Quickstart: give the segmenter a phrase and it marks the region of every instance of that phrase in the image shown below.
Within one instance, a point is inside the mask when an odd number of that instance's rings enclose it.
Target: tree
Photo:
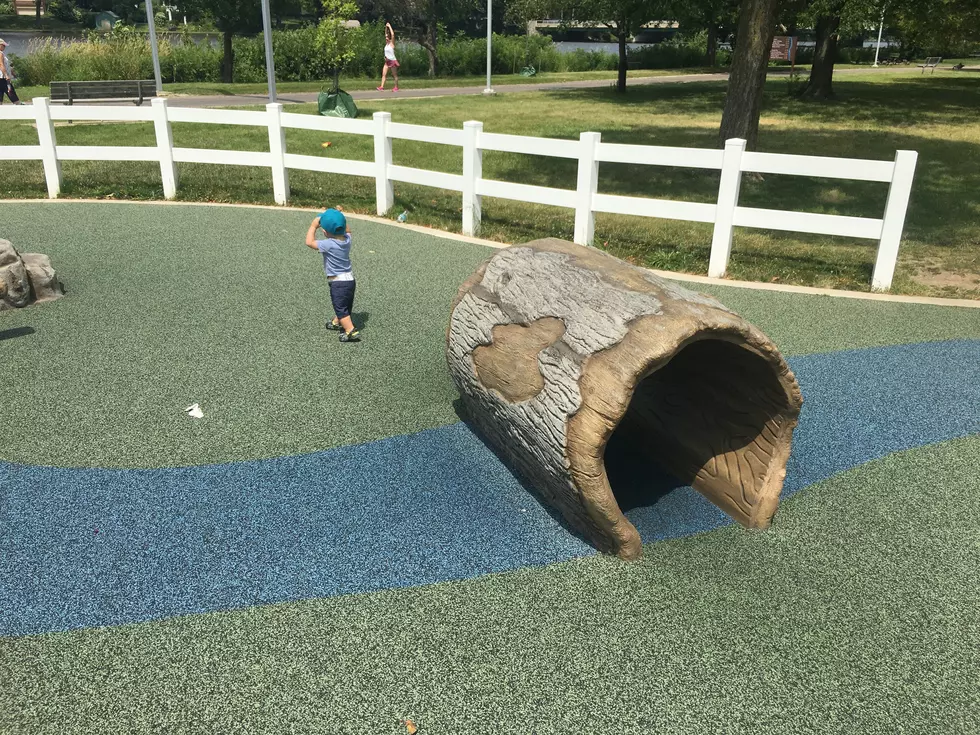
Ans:
[[[980,41],[980,0],[933,0],[927,3],[920,0],[893,0],[889,4],[889,12],[892,16],[905,45],[937,54],[951,51],[963,43]]]
[[[869,2],[865,0],[809,0],[799,14],[799,19],[811,25],[815,31],[815,43],[814,56],[808,81],[800,91],[799,96],[809,98],[826,99],[834,96],[832,81],[839,37],[843,33],[860,32],[878,23],[884,10],[882,2]]]
[[[333,85],[335,92],[339,86],[339,74],[355,56],[355,50],[351,43],[351,37],[346,23],[358,13],[358,6],[351,0],[322,0],[322,18],[318,24],[316,37],[317,47],[316,51],[327,67],[331,69],[333,74]]]
[[[754,147],[757,139],[761,104],[775,24],[775,17],[778,0],[742,0],[739,11],[739,18],[735,41],[735,47],[720,130],[721,145],[729,138],[744,138],[750,148]]]
[[[618,42],[618,67],[617,92],[625,92],[628,63],[627,43],[648,21],[664,19],[672,14],[669,0],[551,0],[517,0],[513,9],[509,9],[508,17],[512,19],[530,19],[560,14],[564,19],[572,19],[576,22],[598,23],[607,27]]]
[[[233,80],[234,58],[233,37],[237,34],[258,32],[262,27],[260,0],[184,0],[184,5],[199,12],[204,16],[212,19],[223,37],[222,81],[230,84]]]
[[[621,93],[625,92],[628,63],[628,54],[627,43],[648,21],[661,19],[654,16],[667,14],[667,4],[656,0],[585,0],[573,7],[574,18],[579,22],[586,21],[598,22],[606,26],[617,40],[619,56],[618,63],[617,91]]]
[[[195,12],[212,20],[223,35],[222,81],[230,84],[233,80],[234,59],[233,40],[234,35],[254,33],[262,31],[261,0],[184,0],[180,8],[189,14]],[[272,13],[278,12],[280,6],[286,3],[290,0],[270,0]]]
[[[708,66],[715,66],[717,59],[717,47],[719,38],[723,38],[733,30],[738,6],[738,0],[675,0],[672,16],[678,23],[682,32],[692,29],[705,30],[707,37],[707,47],[704,63]]]
[[[477,0],[380,0],[377,6],[384,14],[386,20],[391,23],[397,34],[402,33],[418,42],[426,51],[429,59],[429,76],[436,76],[439,71],[438,46],[439,26],[457,22],[468,17],[477,6]]]
[[[799,93],[800,97],[825,99],[833,97],[832,81],[837,47],[838,34],[841,24],[841,16],[845,4],[844,0],[830,0],[816,17],[815,28],[815,49],[809,79]]]

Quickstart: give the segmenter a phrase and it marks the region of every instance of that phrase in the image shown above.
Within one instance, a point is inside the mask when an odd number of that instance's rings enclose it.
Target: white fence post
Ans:
[[[285,205],[289,197],[289,189],[288,174],[285,164],[285,153],[286,149],[285,134],[281,119],[282,103],[270,103],[265,106],[268,113],[268,127],[271,161],[274,195],[275,204]]]
[[[373,116],[375,125],[374,140],[374,150],[376,170],[376,192],[377,214],[382,217],[394,206],[394,197],[392,184],[388,177],[388,169],[392,162],[392,147],[387,128],[391,118],[390,112],[375,112]]]
[[[468,121],[463,124],[464,132],[463,155],[463,181],[462,188],[463,218],[462,229],[464,235],[473,236],[477,235],[480,229],[482,216],[482,197],[476,193],[477,181],[482,178],[482,149],[480,149],[478,140],[483,128],[482,122],[474,121]]]
[[[167,98],[155,98],[151,101],[154,118],[154,123],[157,145],[159,153],[163,190],[165,199],[171,200],[176,197],[178,181],[177,171],[173,157],[173,137],[168,115]]]
[[[726,141],[723,158],[708,272],[709,277],[721,278],[726,274],[732,245],[734,215],[738,202],[741,180],[741,159],[746,147],[746,140],[734,138]]]
[[[600,133],[594,132],[581,132],[580,137],[580,152],[578,162],[578,167],[574,235],[574,242],[583,245],[591,245],[594,238],[594,226],[593,197],[597,193],[598,179],[598,171],[597,150],[600,139]]]
[[[886,205],[878,251],[872,279],[872,291],[886,291],[890,289],[896,265],[917,159],[917,152],[901,150],[896,152],[894,169]]]
[[[60,194],[62,183],[62,174],[61,165],[57,155],[56,134],[50,112],[49,98],[40,97],[33,100],[39,141],[49,198],[57,198]]]

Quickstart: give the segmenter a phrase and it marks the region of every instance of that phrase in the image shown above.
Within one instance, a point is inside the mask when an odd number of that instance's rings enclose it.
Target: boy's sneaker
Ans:
[[[325,323],[325,327],[327,330],[338,331],[344,331],[342,326],[339,322],[329,321]]]
[[[360,342],[360,337],[358,329],[353,331],[344,333],[339,336],[339,341],[344,343],[353,342]]]

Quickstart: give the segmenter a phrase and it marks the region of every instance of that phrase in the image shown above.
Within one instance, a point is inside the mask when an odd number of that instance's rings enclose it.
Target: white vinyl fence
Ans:
[[[285,204],[289,197],[289,168],[375,178],[378,215],[387,213],[393,205],[393,182],[404,182],[462,192],[462,231],[469,236],[479,233],[483,196],[570,208],[575,211],[574,241],[587,246],[593,242],[595,212],[604,212],[710,223],[714,225],[708,275],[722,278],[728,266],[734,226],[855,237],[879,241],[872,283],[873,290],[888,290],[891,286],[917,159],[915,151],[897,151],[894,161],[885,161],[749,152],[741,139],[730,139],[723,150],[604,143],[597,132],[583,132],[578,140],[548,139],[483,132],[481,122],[466,122],[461,130],[391,122],[390,113],[377,112],[371,120],[332,118],[283,112],[282,104],[270,104],[262,111],[168,107],[166,99],[153,99],[150,108],[114,106],[51,106],[47,98],[35,98],[32,106],[0,106],[0,120],[19,119],[37,121],[38,146],[0,146],[0,160],[42,160],[50,198],[58,197],[62,186],[61,160],[151,161],[160,163],[165,198],[175,198],[178,184],[177,163],[185,162],[270,167],[275,203]],[[887,203],[881,219],[744,207],[737,204],[743,171],[883,182],[890,184]],[[717,203],[700,203],[598,193],[598,166],[604,162],[711,169],[721,171]],[[482,153],[489,150],[578,160],[577,187],[573,190],[514,183],[482,178]],[[153,121],[157,146],[58,146],[54,120]],[[210,123],[266,127],[269,135],[269,152],[248,152],[174,147],[171,124],[175,122]],[[289,128],[365,135],[374,137],[374,162],[287,153],[284,129]],[[391,141],[396,138],[461,147],[464,155],[461,175],[393,165]]]

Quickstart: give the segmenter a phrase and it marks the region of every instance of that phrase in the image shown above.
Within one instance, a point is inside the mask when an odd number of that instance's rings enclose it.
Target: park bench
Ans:
[[[939,64],[942,60],[942,57],[927,57],[924,63],[919,65],[922,70],[923,75],[927,68],[931,68],[933,74],[936,67],[937,68]]]
[[[98,101],[131,99],[135,104],[139,105],[143,103],[144,98],[156,96],[156,89],[154,80],[122,80],[120,81],[74,81],[60,82],[54,81],[50,83],[50,97],[52,101],[60,101],[70,105],[77,101]]]

